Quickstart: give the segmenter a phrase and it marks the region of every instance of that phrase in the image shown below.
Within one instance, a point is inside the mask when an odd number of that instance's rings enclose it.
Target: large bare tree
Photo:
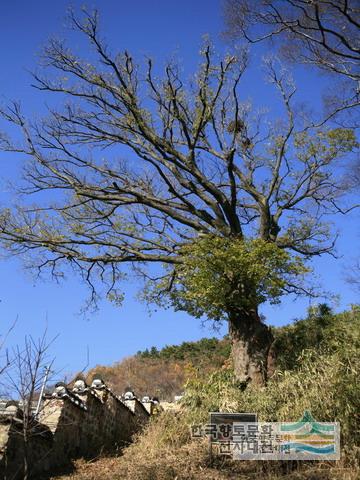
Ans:
[[[332,251],[335,240],[322,220],[325,214],[343,212],[338,201],[343,189],[335,174],[336,160],[355,146],[353,133],[346,129],[331,130],[304,122],[294,107],[295,86],[283,69],[277,70],[272,62],[268,62],[268,78],[278,92],[284,106],[281,120],[270,119],[268,114],[252,112],[250,106],[239,99],[239,84],[248,64],[245,50],[218,60],[208,44],[203,48],[199,70],[190,82],[183,81],[175,64],[167,64],[161,79],[156,76],[152,60],[148,60],[144,68],[138,67],[129,53],[113,54],[98,32],[98,17],[90,14],[82,22],[72,15],[73,26],[86,37],[96,53],[98,59],[91,62],[76,55],[62,41],[50,41],[43,58],[49,75],[35,75],[36,88],[61,96],[62,108],[51,110],[48,118],[38,123],[28,123],[16,103],[3,111],[3,117],[23,131],[25,143],[15,144],[3,134],[2,149],[27,155],[31,159],[25,170],[26,185],[22,192],[41,196],[39,202],[30,208],[28,201],[18,208],[3,210],[0,217],[0,239],[12,254],[26,255],[39,271],[49,268],[55,277],[63,274],[63,265],[71,264],[91,286],[95,297],[98,277],[107,285],[109,297],[120,298],[119,287],[126,272],[122,266],[131,265],[148,277],[151,285],[161,285],[160,293],[167,295],[184,277],[182,266],[189,257],[188,246],[205,237],[205,248],[220,239],[239,242],[253,239],[275,246],[278,250],[306,258]],[[272,338],[271,332],[258,315],[258,304],[267,297],[250,293],[261,284],[271,290],[265,279],[242,272],[235,265],[233,274],[221,276],[221,282],[231,290],[231,298],[252,298],[247,304],[234,302],[224,303],[234,348],[235,371],[239,379],[263,379]],[[305,292],[295,281],[277,282],[277,292]],[[231,288],[238,273],[243,273],[240,290]],[[275,271],[281,271],[276,259],[272,264]],[[180,308],[187,308],[190,302],[179,302]]]

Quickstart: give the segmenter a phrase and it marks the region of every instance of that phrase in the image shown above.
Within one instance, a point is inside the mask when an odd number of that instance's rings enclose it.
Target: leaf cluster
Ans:
[[[170,299],[176,309],[187,311],[198,318],[205,314],[210,320],[222,320],[231,311],[249,310],[267,301],[273,304],[279,302],[282,295],[295,287],[309,270],[300,257],[293,256],[287,251],[276,246],[276,244],[259,239],[248,240],[236,238],[229,238],[206,236],[183,248],[183,263],[177,268],[173,291],[170,294]]]

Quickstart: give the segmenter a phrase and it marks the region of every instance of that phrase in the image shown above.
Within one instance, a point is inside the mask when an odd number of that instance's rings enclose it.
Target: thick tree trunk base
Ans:
[[[250,382],[261,385],[264,384],[274,371],[275,363],[274,353],[272,348],[273,340],[273,336],[269,327],[262,323],[256,310],[246,312],[238,312],[229,316],[229,333],[232,344],[232,355],[234,367],[234,373],[237,380],[246,384]]]

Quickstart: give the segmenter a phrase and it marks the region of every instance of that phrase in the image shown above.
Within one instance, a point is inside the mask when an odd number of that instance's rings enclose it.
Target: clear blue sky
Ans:
[[[134,299],[136,285],[128,285],[126,302],[121,309],[106,302],[101,303],[99,312],[84,319],[79,313],[87,293],[79,279],[72,277],[60,285],[50,282],[34,282],[23,269],[18,259],[0,260],[0,332],[4,333],[9,325],[18,317],[17,324],[9,339],[10,345],[21,341],[25,334],[30,333],[36,337],[48,325],[49,336],[60,335],[52,349],[58,365],[65,372],[73,372],[85,366],[87,346],[90,353],[90,365],[111,363],[139,350],[154,345],[159,347],[187,340],[194,340],[213,333],[185,314],[159,310],[150,317],[145,306]],[[103,0],[90,3],[101,11],[103,31],[114,49],[127,49],[139,59],[144,55],[150,55],[160,63],[175,55],[180,57],[187,75],[196,67],[202,35],[209,34],[220,50],[226,48],[219,35],[223,27],[220,1],[214,0],[157,0],[147,1]],[[30,86],[31,78],[27,70],[35,69],[38,54],[48,37],[56,34],[70,38],[73,46],[81,51],[84,47],[79,39],[66,31],[64,18],[69,2],[61,0],[51,2],[43,0],[15,0],[2,3],[0,21],[0,93],[2,102],[11,99],[21,99],[26,113],[31,116],[44,113],[44,96]],[[340,294],[339,310],[356,301],[356,295],[344,282],[344,267],[358,249],[359,217],[355,214],[335,221],[340,233],[337,252],[345,257],[337,261],[328,256],[317,260],[315,266],[325,288]],[[272,105],[272,94],[262,81],[262,72],[257,66],[263,53],[259,48],[255,54],[254,65],[245,80],[243,98],[252,98],[258,104]],[[281,307],[272,308],[265,306],[263,312],[270,324],[281,325],[305,314],[309,302],[286,299]],[[7,182],[17,180],[23,159],[0,153],[0,206],[11,202],[12,198]],[[310,101],[314,108],[321,108],[320,93],[326,79],[298,68],[297,77],[302,99]],[[74,7],[81,6],[84,2],[73,2]]]

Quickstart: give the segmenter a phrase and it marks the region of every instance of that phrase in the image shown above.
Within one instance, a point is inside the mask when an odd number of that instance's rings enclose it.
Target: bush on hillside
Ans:
[[[352,480],[358,479],[360,431],[360,308],[355,307],[350,311],[335,315],[322,307],[310,312],[308,318],[278,330],[279,364],[288,366],[278,371],[265,388],[250,384],[244,391],[236,381],[230,369],[226,367],[217,370],[204,379],[194,367],[190,372],[191,376],[187,383],[181,411],[177,413],[165,412],[152,420],[146,429],[119,458],[104,463],[104,471],[101,465],[90,472],[85,469],[75,476],[74,480],[95,480],[100,473],[103,480],[225,480],[245,479],[284,480]],[[210,459],[207,441],[190,439],[190,424],[208,422],[209,412],[218,410],[230,412],[241,411],[256,412],[260,420],[275,421],[287,420],[295,421],[302,417],[305,410],[309,410],[315,419],[322,421],[340,421],[341,427],[342,459],[338,462],[239,462],[223,459]]]
[[[199,361],[203,361],[210,355],[224,359],[228,358],[230,354],[230,342],[227,336],[221,340],[214,337],[212,338],[203,338],[195,342],[184,342],[179,345],[168,345],[159,350],[154,346],[149,349],[137,352],[136,356],[140,358],[144,358],[174,360],[186,360],[193,363]]]
[[[301,418],[305,410],[309,410],[318,421],[340,421],[343,458],[340,465],[325,466],[327,470],[316,473],[319,466],[304,462],[300,467],[309,471],[293,478],[356,478],[356,466],[359,461],[360,423],[360,309],[355,307],[350,311],[335,315],[323,306],[310,311],[308,318],[279,330],[277,338],[284,349],[279,350],[279,364],[288,366],[287,370],[278,370],[265,388],[250,384],[243,392],[229,368],[223,368],[211,374],[206,381],[193,370],[193,376],[186,384],[181,414],[170,422],[167,414],[159,418],[131,449],[132,458],[142,457],[142,476],[134,477],[142,480],[148,478],[146,473],[151,471],[154,479],[166,478],[166,470],[171,467],[174,478],[203,478],[230,478],[232,469],[238,474],[249,468],[255,479],[260,473],[263,478],[292,478],[282,473],[283,464],[276,462],[252,462],[252,467],[246,462],[229,463],[221,472],[208,463],[206,444],[192,441],[185,431],[193,423],[208,422],[209,411],[223,411],[232,412],[241,411],[256,412],[260,420],[275,421],[287,420],[296,421]],[[126,455],[121,463],[124,474],[131,471]],[[153,461],[154,457],[163,459],[155,468]],[[153,446],[145,448],[150,439]],[[191,450],[193,457],[185,457]],[[152,454],[146,455],[147,448]],[[174,457],[174,447],[178,453]],[[188,466],[183,465],[186,458]],[[182,433],[176,437],[177,431]]]
[[[291,365],[292,369],[278,370],[265,388],[250,384],[242,393],[229,369],[213,373],[205,383],[195,377],[188,382],[183,403],[192,413],[194,420],[205,421],[209,411],[240,411],[257,412],[260,421],[298,421],[307,409],[317,421],[340,421],[342,444],[345,450],[354,452],[360,443],[360,309],[355,307],[351,311],[336,315],[326,314],[326,320],[320,332],[314,327],[320,320],[320,316],[311,316],[306,320],[285,328],[281,335],[282,343],[289,346],[280,353],[279,363]],[[319,344],[300,350],[299,343],[290,348],[291,336],[295,330],[294,341],[301,340],[300,346],[307,346],[304,339],[309,339],[308,345],[314,342],[313,335],[317,332]],[[293,357],[295,351],[301,351],[295,361]]]
[[[207,380],[199,377],[195,371],[186,386],[181,413],[174,417],[167,413],[155,420],[118,462],[118,470],[122,478],[135,480],[191,479],[211,478],[220,480],[240,478],[289,479],[356,480],[359,465],[360,425],[360,308],[354,307],[351,311],[336,315],[323,307],[310,311],[308,318],[279,330],[278,339],[284,350],[279,350],[279,363],[289,368],[278,371],[265,388],[250,384],[243,392],[228,367],[211,374]],[[241,411],[256,412],[260,420],[275,421],[287,420],[296,421],[301,418],[305,410],[310,410],[314,418],[320,421],[339,421],[341,426],[342,460],[336,463],[316,462],[245,462],[221,461],[215,464],[210,462],[206,442],[190,440],[189,425],[196,423],[208,422],[209,411],[223,411],[232,412]],[[296,465],[299,470],[290,472]]]

